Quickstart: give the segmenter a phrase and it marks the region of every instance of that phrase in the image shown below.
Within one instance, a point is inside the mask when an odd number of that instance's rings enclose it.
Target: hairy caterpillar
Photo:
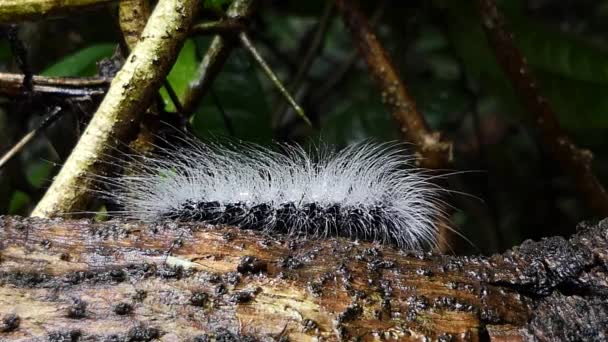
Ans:
[[[424,171],[412,168],[413,157],[409,156],[399,144],[387,143],[363,143],[352,145],[340,151],[333,151],[327,148],[315,148],[311,153],[296,145],[277,145],[281,151],[246,143],[204,143],[186,136],[178,146],[161,148],[154,155],[130,157],[127,174],[116,178],[104,177],[104,182],[114,189],[103,192],[121,207],[118,216],[146,221],[169,219],[231,225],[270,233],[315,237],[339,236],[388,243],[407,249],[419,249],[437,245],[436,222],[441,216],[440,188],[429,181],[429,177]]]

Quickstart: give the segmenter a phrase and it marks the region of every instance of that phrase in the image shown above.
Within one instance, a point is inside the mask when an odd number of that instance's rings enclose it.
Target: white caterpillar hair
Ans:
[[[442,216],[442,203],[439,197],[440,188],[429,181],[429,176],[423,171],[412,167],[413,159],[400,144],[367,142],[350,146],[338,152],[325,148],[315,148],[311,153],[296,145],[277,145],[280,151],[247,143],[205,143],[186,137],[178,147],[162,148],[155,154],[131,159],[126,174],[117,178],[104,177],[104,182],[112,186],[113,190],[104,192],[122,207],[117,216],[147,221],[170,219],[232,225],[247,229],[255,229],[271,234],[279,233],[295,236],[319,237],[338,236],[393,244],[405,249],[420,249],[437,246],[437,222]]]

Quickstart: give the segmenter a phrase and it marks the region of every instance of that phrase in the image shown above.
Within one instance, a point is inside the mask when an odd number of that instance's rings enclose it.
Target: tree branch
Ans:
[[[118,0],[2,0],[0,3],[0,23],[9,22],[17,22],[27,20],[34,20],[44,17],[65,15],[82,10],[82,9],[105,5]]]
[[[42,220],[2,217],[0,221],[0,315],[0,338],[4,341],[77,335],[85,340],[135,340],[134,336],[145,335],[183,341],[212,336],[216,338],[238,335],[259,340],[361,339],[438,340],[531,340],[566,340],[579,337],[606,338],[608,322],[606,267],[608,263],[608,222],[583,228],[568,240],[556,236],[537,242],[528,241],[511,251],[489,257],[455,257],[401,252],[386,246],[340,239],[301,240],[292,238],[274,237],[234,228],[171,222],[143,223]]]
[[[33,75],[33,92],[36,93],[66,97],[76,97],[97,96],[105,94],[106,91],[110,84],[111,79],[104,77],[52,77]],[[24,90],[23,83],[24,75],[20,74],[4,73],[0,73],[0,95],[17,96],[23,94]]]
[[[210,46],[200,63],[196,73],[185,94],[183,104],[183,111],[185,115],[191,115],[202,99],[207,93],[210,88],[213,81],[218,75],[237,42],[236,37],[217,35],[212,39]],[[251,18],[256,6],[256,0],[236,0],[231,3],[226,13],[226,20],[230,22],[236,20],[246,22]]]
[[[115,147],[118,141],[127,141],[133,130],[138,125],[141,114],[147,107],[168,73],[187,34],[199,4],[199,0],[161,0],[157,4],[145,28],[140,41],[127,59],[124,65],[115,77],[105,97],[81,138],[49,189],[32,213],[33,216],[47,217],[81,210],[85,207],[91,180],[91,174],[100,172],[103,161]]]
[[[306,115],[304,111],[281,82],[278,77],[262,57],[253,44],[248,35],[244,32],[239,32],[238,37],[243,46],[250,54],[254,60],[276,88],[297,114],[308,126],[312,126],[312,123]]]
[[[554,159],[559,162],[564,171],[574,180],[580,194],[592,209],[599,215],[603,217],[608,216],[608,193],[592,172],[591,164],[593,156],[589,150],[581,149],[576,146],[562,129],[550,104],[542,94],[530,68],[525,58],[515,44],[513,38],[513,34],[509,30],[505,19],[498,9],[494,0],[478,0],[478,4],[483,26],[489,42],[495,53],[498,61],[526,108],[539,133],[545,147]]]
[[[40,133],[58,119],[62,110],[63,109],[57,106],[51,110],[40,124],[33,130],[29,132],[23,137],[12,147],[7,151],[0,157],[0,170],[26,146]]]
[[[417,110],[415,102],[409,94],[395,67],[390,58],[388,53],[378,40],[370,26],[368,20],[352,0],[336,0],[336,3],[346,25],[350,31],[360,53],[367,64],[370,72],[380,88],[383,102],[387,105],[400,126],[400,130],[405,139],[414,143],[418,153],[421,158],[420,162],[424,167],[437,169],[446,167],[451,160],[452,146],[451,142],[442,140],[440,132],[431,131],[423,115]]]
[[[124,40],[130,51],[134,48],[139,41],[141,35],[144,29],[151,12],[149,0],[122,0],[119,4],[119,25],[123,34]]]
[[[225,19],[217,21],[200,23],[199,23],[192,26],[190,32],[191,35],[206,35],[213,34],[217,35],[226,34],[235,34],[246,29],[246,27],[241,21],[234,19]]]
[[[287,91],[292,94],[296,99],[310,69],[323,48],[326,36],[331,24],[335,11],[335,4],[331,1],[326,3],[322,13],[316,25],[314,34],[311,39],[305,39],[306,45],[306,51],[301,60],[293,77],[289,82]],[[280,127],[287,109],[287,102],[281,102],[275,107],[277,108],[272,116],[274,130]]]

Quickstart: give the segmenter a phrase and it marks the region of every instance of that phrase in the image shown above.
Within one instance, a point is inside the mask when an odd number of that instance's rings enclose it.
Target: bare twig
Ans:
[[[317,25],[314,35],[304,56],[302,59],[295,76],[289,85],[289,92],[297,96],[299,90],[315,59],[321,51],[328,30],[332,19],[335,7],[333,1],[327,2]],[[277,127],[281,122],[284,116],[286,109],[286,105],[283,101],[278,107],[273,117],[275,121],[274,126]]]
[[[135,47],[122,68],[115,77],[105,97],[81,138],[44,197],[38,204],[31,216],[45,217],[68,213],[83,209],[87,203],[89,188],[91,184],[90,173],[99,173],[104,157],[109,155],[119,141],[126,141],[140,120],[141,114],[147,107],[165,78],[176,58],[199,6],[199,0],[159,0],[142,34],[142,39]]]
[[[184,109],[180,101],[179,97],[172,86],[168,80],[163,81],[163,86],[167,92],[168,95],[175,108],[175,109],[179,114],[183,115],[184,111]]]
[[[574,180],[580,194],[594,211],[600,216],[608,216],[608,193],[593,173],[591,167],[592,155],[590,151],[578,148],[561,128],[553,109],[541,92],[537,82],[525,58],[514,42],[513,35],[507,26],[506,20],[498,9],[495,0],[477,0],[483,26],[490,44],[500,64],[526,108],[540,135],[542,142],[553,158],[559,162],[564,171]]]
[[[440,132],[431,131],[424,117],[416,108],[415,102],[410,96],[405,85],[398,75],[397,69],[390,59],[388,54],[373,32],[366,17],[351,0],[336,0],[337,6],[358,47],[359,51],[366,62],[370,72],[380,87],[383,101],[388,107],[399,124],[401,132],[404,138],[414,143],[421,158],[419,163],[428,168],[444,168],[451,160],[452,143],[442,140]]]
[[[200,63],[196,73],[187,90],[183,102],[183,113],[187,115],[191,114],[209,90],[212,83],[221,70],[236,43],[236,39],[231,36],[216,35],[213,39],[205,55]],[[252,15],[255,9],[256,0],[236,0],[232,2],[227,11],[225,20],[239,20],[245,24]]]
[[[103,95],[111,82],[111,79],[104,77],[50,77],[34,75],[32,80],[33,86],[32,90],[35,93],[47,94],[65,97],[83,97],[99,95]],[[21,95],[24,90],[23,86],[24,79],[24,75],[20,74],[4,73],[0,73],[0,95],[7,95],[12,96]]]
[[[431,130],[422,114],[417,110],[415,102],[410,96],[404,83],[399,76],[397,69],[392,62],[387,51],[378,40],[371,28],[368,19],[352,0],[336,0],[336,3],[346,25],[350,31],[359,51],[366,63],[370,72],[380,88],[383,102],[388,107],[399,124],[401,133],[405,139],[414,143],[418,156],[418,161],[424,168],[443,169],[452,161],[452,143],[442,139],[440,132]],[[436,224],[439,228],[438,239],[440,243],[439,250],[444,251],[449,250],[452,236],[448,223],[440,219]]]
[[[193,25],[190,31],[190,34],[195,35],[226,34],[234,34],[240,31],[243,31],[246,27],[242,21],[234,19],[225,19],[217,21],[210,22],[200,23]]]
[[[44,17],[66,15],[87,8],[104,5],[118,1],[116,0],[2,0],[0,3],[0,23],[5,22],[15,22],[27,20],[32,20]]]
[[[62,111],[62,107],[56,106],[43,120],[38,127],[28,133],[18,142],[10,149],[0,158],[0,169],[2,169],[6,164],[9,161],[15,156],[31,141],[41,132],[56,120],[60,115],[59,115]]]
[[[312,124],[302,109],[293,98],[289,92],[283,85],[276,75],[272,70],[267,64],[259,53],[245,32],[241,32],[238,36],[242,44],[245,48],[252,56],[267,76],[288,102],[294,109],[299,116],[310,126],[312,126]]]

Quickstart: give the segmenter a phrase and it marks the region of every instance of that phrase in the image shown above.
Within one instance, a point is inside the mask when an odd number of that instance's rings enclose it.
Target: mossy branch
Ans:
[[[199,6],[199,0],[159,0],[143,32],[140,40],[127,59],[124,65],[113,80],[108,92],[78,143],[45,195],[34,210],[32,216],[48,217],[72,212],[84,209],[87,203],[91,174],[100,172],[103,162],[116,146],[118,141],[127,141],[133,130],[138,124],[142,113],[148,106],[161,85],[175,60],[192,23],[196,10]]]

